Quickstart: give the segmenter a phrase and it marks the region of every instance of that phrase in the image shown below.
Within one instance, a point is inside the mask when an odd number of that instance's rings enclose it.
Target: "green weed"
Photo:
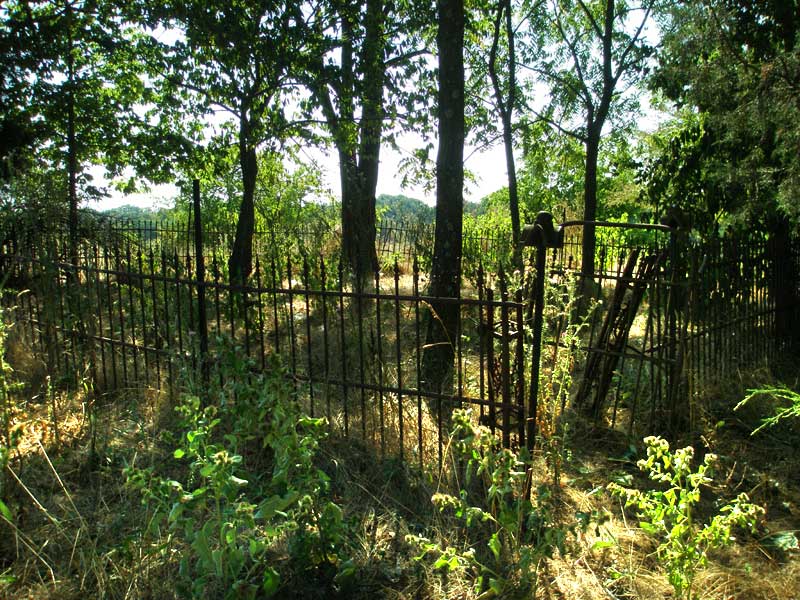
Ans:
[[[12,425],[12,393],[16,390],[21,389],[22,384],[12,382],[13,369],[5,360],[5,353],[9,327],[6,323],[3,308],[0,306],[0,404],[2,408],[2,440],[0,440],[0,515],[11,523],[12,514],[4,499],[6,492],[6,468],[19,441],[19,430],[14,429]],[[2,293],[2,287],[0,287],[0,293]]]
[[[763,418],[760,425],[752,431],[751,436],[763,430],[774,427],[785,420],[800,419],[800,394],[785,387],[768,386],[761,388],[748,390],[747,395],[733,410],[738,410],[745,406],[756,398],[764,398],[770,400],[774,400],[788,405],[782,406],[778,405],[774,410],[774,414]]]
[[[666,486],[666,490],[654,489],[643,491],[623,487],[613,482],[608,485],[609,490],[625,499],[627,506],[636,506],[640,528],[660,541],[657,551],[659,560],[667,570],[669,581],[678,597],[691,600],[693,582],[698,571],[706,566],[708,550],[728,545],[735,539],[731,536],[734,526],[754,529],[759,516],[765,511],[761,507],[750,503],[747,495],[743,493],[720,509],[709,521],[701,525],[696,520],[695,507],[699,504],[701,487],[710,483],[712,467],[717,457],[713,454],[706,454],[702,464],[693,470],[694,448],[688,447],[671,451],[668,442],[660,437],[650,436],[644,439],[648,457],[637,462],[638,467],[647,473],[651,480]]]
[[[329,499],[328,476],[314,464],[320,440],[325,437],[326,421],[301,415],[281,370],[275,365],[269,375],[251,374],[248,379],[235,372],[249,366],[235,363],[225,379],[240,382],[222,386],[211,396],[217,404],[203,408],[198,396],[184,395],[179,408],[181,435],[172,457],[186,467],[180,480],[167,477],[153,469],[127,468],[128,483],[142,493],[143,501],[153,514],[148,533],[156,538],[162,550],[176,544],[182,554],[179,571],[182,595],[193,597],[253,598],[274,596],[282,587],[278,547],[285,543],[293,566],[301,571],[315,569],[335,573],[348,570],[347,561],[340,558],[347,537],[341,508]],[[244,458],[252,456],[253,441],[270,457],[268,475],[259,475]]]
[[[550,488],[544,485],[532,491],[530,480],[532,463],[529,458],[502,447],[488,428],[474,425],[469,411],[457,410],[453,412],[453,427],[449,440],[455,469],[464,474],[457,494],[435,493],[431,500],[440,511],[454,516],[461,525],[460,529],[466,538],[467,550],[459,550],[451,545],[442,545],[420,536],[410,536],[409,540],[423,551],[417,558],[433,557],[433,569],[448,572],[463,571],[475,574],[474,588],[479,598],[535,596],[540,564],[544,559],[568,553],[568,539],[597,520],[597,515],[580,514],[571,525],[557,521],[554,500]]]

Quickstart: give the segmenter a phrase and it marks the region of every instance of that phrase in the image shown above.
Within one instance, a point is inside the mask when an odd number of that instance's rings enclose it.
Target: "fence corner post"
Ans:
[[[536,423],[538,416],[539,375],[543,326],[544,288],[547,247],[559,247],[563,241],[560,230],[555,229],[553,215],[545,211],[537,214],[533,225],[525,226],[521,236],[521,241],[524,246],[534,246],[536,250],[534,293],[534,305],[532,350],[528,413],[526,417],[526,447],[532,451],[536,442]]]

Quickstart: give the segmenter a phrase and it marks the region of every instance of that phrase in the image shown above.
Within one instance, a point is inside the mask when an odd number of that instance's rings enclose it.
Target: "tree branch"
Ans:
[[[628,56],[635,46],[640,37],[644,27],[648,20],[652,7],[652,3],[650,3],[645,10],[645,14],[634,35],[631,39],[620,58],[617,72],[613,77],[614,85],[618,81],[624,71],[626,71],[629,67],[626,62]]]
[[[584,93],[585,102],[590,109],[594,109],[594,101],[586,83],[586,79],[573,41],[567,35],[561,20],[561,12],[557,8],[556,15],[556,24],[562,39],[567,46],[571,54],[581,87]]]
[[[578,0],[579,5],[585,14],[588,18],[594,31],[598,38],[602,39],[603,33],[598,24],[594,16],[586,5],[583,0]]]
[[[563,134],[573,138],[585,144],[587,140],[587,136],[581,134],[574,130],[568,129],[563,126],[558,122],[547,116],[535,110],[532,111],[538,119],[543,121]]]

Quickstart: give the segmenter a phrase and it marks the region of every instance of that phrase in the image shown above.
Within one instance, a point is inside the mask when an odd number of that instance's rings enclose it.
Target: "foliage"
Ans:
[[[763,418],[760,426],[753,430],[751,436],[765,429],[772,428],[787,419],[793,420],[800,419],[800,394],[792,390],[785,387],[764,387],[757,389],[750,389],[744,399],[738,403],[734,410],[740,409],[757,398],[765,398],[771,400],[781,401],[788,404],[788,406],[777,406],[772,415]]]
[[[520,205],[524,222],[529,221],[540,211],[546,210],[552,212],[560,218],[564,214],[574,215],[580,213],[583,181],[583,149],[578,141],[568,136],[561,136],[543,121],[538,121],[525,128],[520,134],[523,151],[523,164],[519,174],[520,196]]]
[[[433,569],[448,571],[467,570],[475,574],[475,590],[481,598],[502,597],[525,597],[530,593],[535,594],[540,564],[544,559],[569,552],[568,541],[580,528],[586,529],[597,515],[579,514],[575,523],[566,525],[557,522],[553,494],[547,486],[541,486],[534,491],[530,489],[531,463],[529,458],[502,447],[488,428],[474,425],[471,411],[455,410],[452,416],[453,427],[449,439],[454,468],[464,475],[456,495],[439,492],[433,495],[432,502],[442,512],[453,515],[461,525],[467,551],[451,545],[441,545],[421,536],[411,536],[410,540],[423,551],[416,559],[421,560],[429,555],[434,556]]]
[[[580,218],[582,208],[584,151],[577,139],[561,135],[543,120],[528,126],[520,133],[524,162],[519,174],[520,202],[524,222],[531,222],[539,211],[553,212],[557,220]],[[631,142],[625,133],[619,131],[608,135],[599,149],[597,186],[598,218],[602,220],[624,220],[628,217],[637,221],[650,222],[653,216],[653,208],[640,200],[642,183],[637,179],[639,166],[636,157],[640,148]],[[598,244],[601,235],[598,231]]]
[[[68,172],[74,177],[78,192],[91,194],[91,178],[84,172],[90,163],[101,162],[115,175],[120,175],[124,167],[140,166],[150,180],[163,180],[170,171],[160,140],[163,132],[157,121],[144,118],[133,108],[153,101],[153,92],[147,80],[141,77],[143,57],[134,44],[141,33],[122,17],[119,4],[104,2],[38,0],[34,2],[5,2],[2,17],[2,42],[14,50],[2,55],[13,62],[4,66],[0,102],[4,121],[17,135],[4,159],[21,168],[11,169],[5,174],[15,176],[37,166],[59,172],[66,182]],[[143,143],[151,147],[149,152],[137,152]]]
[[[507,205],[497,204],[492,206],[479,216],[465,214],[463,220],[462,263],[462,273],[469,280],[476,282],[479,266],[494,268],[501,265],[508,267],[511,263],[512,249],[513,245],[512,238],[510,216]]]
[[[106,215],[116,218],[123,219],[134,222],[138,222],[163,219],[166,215],[168,211],[161,209],[149,208],[126,204],[121,206],[102,211]]]
[[[681,188],[686,188],[700,214],[706,206],[714,218],[723,210],[746,226],[752,226],[753,219],[768,223],[781,215],[797,220],[798,169],[796,160],[800,130],[796,99],[798,88],[797,6],[796,2],[709,1],[673,4],[670,10],[658,67],[651,78],[651,87],[683,109],[677,127],[671,123],[663,132],[666,141],[650,169],[656,192],[665,194],[665,201],[680,200]]]
[[[340,555],[346,540],[342,511],[328,496],[328,476],[314,465],[319,442],[325,435],[326,421],[301,416],[282,371],[274,364],[270,375],[250,376],[250,364],[238,358],[233,347],[223,363],[224,384],[212,392],[216,404],[202,408],[199,397],[185,394],[179,407],[182,433],[173,457],[188,468],[181,482],[164,476],[152,468],[127,468],[128,483],[142,493],[143,501],[152,513],[147,533],[158,536],[162,526],[170,532],[161,544],[168,547],[178,540],[183,544],[180,573],[182,589],[193,597],[207,597],[213,591],[227,598],[273,596],[282,585],[274,548],[279,539],[287,539],[291,558],[301,570],[341,565]],[[245,459],[255,448],[270,455],[271,469],[265,477],[252,468]]]
[[[744,527],[754,530],[759,516],[764,512],[763,508],[750,503],[747,495],[742,493],[733,501],[721,507],[716,515],[700,527],[697,522],[695,512],[700,499],[701,486],[711,483],[711,469],[717,457],[709,452],[695,472],[692,467],[694,449],[690,447],[670,451],[669,443],[662,438],[651,436],[644,439],[648,456],[636,464],[655,482],[667,486],[666,490],[653,489],[644,491],[626,488],[612,482],[607,486],[613,493],[624,498],[627,506],[635,506],[640,520],[640,527],[647,533],[661,539],[657,551],[659,559],[667,570],[669,581],[678,597],[691,600],[693,581],[698,570],[706,566],[709,550],[730,544],[733,539],[731,533],[734,527]]]

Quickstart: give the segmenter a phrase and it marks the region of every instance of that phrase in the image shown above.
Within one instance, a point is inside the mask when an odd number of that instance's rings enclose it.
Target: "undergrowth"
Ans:
[[[613,482],[608,487],[616,495],[623,497],[627,506],[635,506],[642,530],[658,540],[657,557],[666,570],[676,597],[692,600],[696,573],[707,565],[709,551],[733,543],[732,530],[736,527],[746,528],[754,531],[759,518],[764,512],[763,508],[750,503],[747,494],[741,493],[732,501],[721,506],[716,514],[705,523],[699,523],[696,513],[701,494],[701,488],[711,482],[711,469],[718,457],[708,452],[697,469],[693,469],[694,450],[691,446],[671,451],[668,442],[660,437],[651,436],[644,439],[648,458],[640,460],[637,464],[658,487],[646,490],[630,489]]]
[[[449,573],[463,572],[473,583],[473,591],[482,600],[495,597],[510,598],[535,597],[537,588],[539,569],[542,561],[557,554],[566,555],[579,530],[585,530],[594,522],[597,526],[605,519],[604,515],[579,513],[566,522],[559,518],[553,490],[548,484],[542,484],[533,489],[532,471],[533,463],[529,456],[502,447],[488,428],[476,425],[470,411],[455,410],[452,419],[453,425],[448,445],[456,480],[456,493],[436,492],[430,500],[438,510],[452,515],[457,523],[455,539],[444,545],[422,536],[408,536],[422,551],[416,560],[431,559],[433,569]]]
[[[437,598],[481,599],[653,598],[668,594],[653,581],[668,581],[674,597],[792,598],[795,547],[767,559],[768,543],[798,528],[790,521],[798,507],[781,495],[783,521],[765,523],[780,508],[761,482],[740,478],[732,459],[706,453],[700,466],[692,467],[693,449],[672,450],[663,439],[645,439],[647,457],[638,464],[648,477],[635,482],[631,459],[617,459],[563,410],[569,385],[568,362],[547,394],[536,454],[505,448],[469,411],[454,411],[443,470],[437,474],[382,455],[368,443],[335,437],[325,420],[307,417],[278,358],[259,373],[232,343],[212,370],[208,386],[190,378],[175,391],[175,406],[164,395],[122,394],[101,401],[93,424],[86,415],[91,387],[66,395],[51,389],[44,399],[29,401],[6,364],[2,372],[4,486],[0,492],[3,539],[0,543],[0,598]],[[612,476],[621,483],[610,486],[637,513],[637,527],[628,527],[624,512],[614,516],[612,498],[603,492]],[[725,466],[724,483],[711,488],[711,466]],[[597,463],[588,461],[588,447],[602,455]],[[777,578],[765,574],[780,574],[784,591],[774,592]],[[628,440],[631,456],[641,451]],[[746,533],[759,521],[758,534]],[[566,351],[553,364],[570,359]],[[714,497],[735,497],[727,504]],[[565,345],[573,329],[566,325]]]
[[[275,596],[282,588],[281,565],[291,561],[292,568],[311,572],[322,584],[334,587],[351,575],[347,561],[342,559],[347,539],[341,508],[329,498],[329,478],[315,463],[320,441],[325,438],[326,420],[306,417],[300,412],[282,368],[274,363],[267,374],[253,374],[246,362],[227,364],[225,384],[209,394],[214,403],[202,408],[199,396],[184,394],[178,407],[180,434],[171,457],[183,467],[180,478],[171,478],[155,467],[139,468],[133,465],[124,470],[130,486],[141,494],[150,517],[143,537],[146,544],[162,557],[177,550],[180,557],[178,594],[189,597],[251,598]],[[279,544],[286,547],[286,557],[274,551]]]

